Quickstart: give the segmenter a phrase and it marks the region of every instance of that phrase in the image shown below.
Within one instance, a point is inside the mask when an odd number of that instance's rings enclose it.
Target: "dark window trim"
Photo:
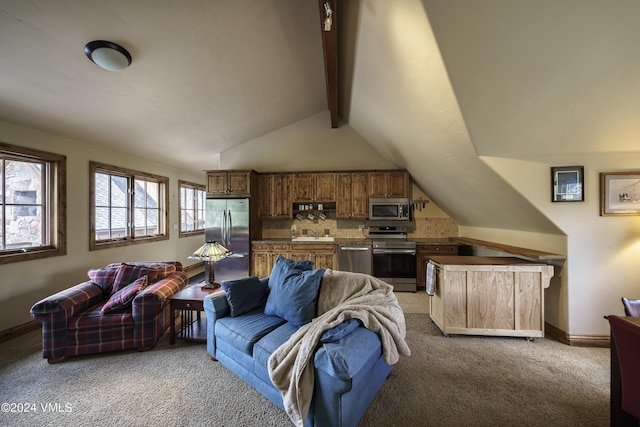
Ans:
[[[202,229],[191,231],[182,231],[181,221],[182,217],[182,201],[181,199],[182,195],[182,191],[181,191],[183,187],[190,187],[204,191],[205,197],[206,200],[206,186],[203,184],[198,184],[186,181],[180,180],[178,182],[178,187],[179,201],[178,208],[179,238],[188,237],[205,234],[204,228]]]
[[[47,162],[50,168],[50,172],[46,178],[50,180],[46,188],[49,207],[48,226],[50,245],[32,249],[26,248],[13,251],[3,251],[0,255],[0,265],[65,255],[67,254],[66,209],[67,204],[66,179],[67,172],[66,167],[66,156],[29,148],[17,146],[0,142],[0,154],[13,155],[24,158]]]
[[[90,161],[90,235],[89,250],[91,251],[161,241],[169,239],[169,178],[162,176],[101,163]],[[96,171],[104,171],[105,173],[116,174],[130,177],[134,179],[151,179],[156,181],[160,184],[161,198],[164,204],[161,209],[158,226],[159,230],[164,230],[161,234],[154,236],[148,236],[132,238],[128,237],[120,239],[107,241],[96,241],[95,238],[95,175]]]

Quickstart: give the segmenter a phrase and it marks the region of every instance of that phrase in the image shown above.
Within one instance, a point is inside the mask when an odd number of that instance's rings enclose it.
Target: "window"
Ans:
[[[66,254],[66,156],[0,143],[0,264],[64,255]]]
[[[180,220],[180,237],[184,237],[204,233],[205,223],[205,209],[206,191],[204,185],[190,183],[183,181],[179,181]]]
[[[90,250],[93,250],[168,239],[168,198],[167,194],[168,178],[102,164],[91,162],[90,166],[91,186],[91,235]]]

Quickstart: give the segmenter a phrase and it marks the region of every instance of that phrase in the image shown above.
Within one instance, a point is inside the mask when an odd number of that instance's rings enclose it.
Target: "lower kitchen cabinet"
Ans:
[[[296,261],[307,260],[314,262],[314,269],[337,269],[337,246],[334,244],[299,244],[297,245],[291,245],[291,254],[290,258]]]
[[[288,258],[290,257],[290,253],[291,245],[287,244],[252,243],[251,264],[251,274],[260,278],[268,277],[270,274],[278,255],[282,255]]]
[[[551,265],[535,263],[516,258],[507,257],[433,256],[430,262],[436,267],[437,275],[435,294],[430,298],[430,314],[432,319],[444,334],[483,335],[524,337],[531,338],[544,336],[544,289],[548,288],[555,269]]]
[[[432,256],[443,255],[449,255],[453,256],[458,255],[458,245],[418,245],[416,248],[416,258],[417,266],[416,264],[417,286],[419,288],[426,288],[426,266]]]

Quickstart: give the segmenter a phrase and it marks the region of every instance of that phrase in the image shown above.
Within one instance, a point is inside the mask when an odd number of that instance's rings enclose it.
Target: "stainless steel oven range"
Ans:
[[[416,269],[416,246],[415,242],[407,241],[406,230],[404,227],[383,226],[381,227],[371,227],[369,231],[369,238],[373,241],[372,258],[372,275],[385,281],[394,286],[394,291],[404,291],[417,292]]]

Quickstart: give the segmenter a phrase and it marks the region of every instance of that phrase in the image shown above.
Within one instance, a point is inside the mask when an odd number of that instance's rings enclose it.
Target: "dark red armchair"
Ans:
[[[611,327],[612,338],[614,342],[615,347],[620,370],[621,388],[621,408],[624,413],[620,415],[619,420],[627,420],[630,416],[635,418],[635,426],[640,418],[640,362],[640,325],[620,316],[610,315],[607,317]]]

